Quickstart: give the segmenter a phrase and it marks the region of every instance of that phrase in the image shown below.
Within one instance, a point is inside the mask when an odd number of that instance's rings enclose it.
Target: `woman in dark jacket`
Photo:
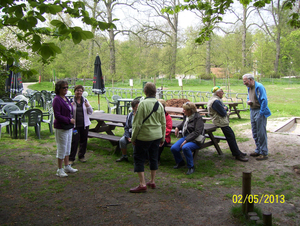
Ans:
[[[58,81],[55,85],[55,91],[56,95],[53,101],[53,109],[55,118],[54,122],[56,145],[57,143],[57,154],[56,156],[58,160],[58,169],[56,175],[60,177],[64,177],[69,176],[65,173],[73,173],[78,171],[77,169],[73,169],[69,163],[69,157],[71,148],[72,136],[73,129],[75,121],[72,115],[73,109],[72,105],[69,100],[66,96],[68,89],[68,83],[65,81]],[[63,161],[65,166],[62,168]]]
[[[204,123],[201,116],[197,113],[197,109],[194,103],[188,102],[183,105],[184,118],[183,121],[179,126],[174,129],[176,137],[181,129],[183,137],[178,140],[173,146],[172,144],[171,150],[175,159],[177,165],[173,167],[176,169],[180,168],[186,165],[181,155],[180,151],[182,150],[186,159],[187,163],[188,169],[187,175],[194,173],[195,170],[193,160],[193,151],[200,148],[200,144],[195,141],[198,136],[202,134],[203,136],[204,127]]]

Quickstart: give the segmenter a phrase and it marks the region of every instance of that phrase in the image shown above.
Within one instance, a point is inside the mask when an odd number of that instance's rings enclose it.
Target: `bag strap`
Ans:
[[[159,106],[159,105],[158,101],[157,101],[154,106],[153,109],[149,115],[143,120],[142,125],[152,114],[152,113],[157,111]]]

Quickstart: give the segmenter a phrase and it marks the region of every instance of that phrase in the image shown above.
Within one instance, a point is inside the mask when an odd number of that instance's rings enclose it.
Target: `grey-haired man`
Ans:
[[[268,107],[268,103],[266,91],[264,87],[261,83],[255,81],[253,74],[244,74],[243,77],[243,83],[247,86],[248,90],[247,103],[250,107],[250,117],[251,121],[252,133],[256,146],[255,152],[251,153],[250,156],[257,157],[256,160],[264,160],[268,159],[267,133],[266,129],[267,119],[271,114],[270,110]]]

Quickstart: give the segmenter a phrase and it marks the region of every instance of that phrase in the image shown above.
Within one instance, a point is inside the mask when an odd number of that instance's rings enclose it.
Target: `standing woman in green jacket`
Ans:
[[[138,173],[140,183],[137,187],[130,189],[130,192],[135,193],[147,192],[147,186],[153,189],[156,187],[155,182],[155,178],[156,172],[158,168],[158,156],[159,146],[163,145],[165,140],[166,122],[165,118],[164,109],[162,105],[155,99],[156,92],[156,88],[155,84],[148,82],[144,88],[144,92],[146,96],[145,100],[140,103],[133,121],[133,131],[131,140],[133,145],[135,145],[134,154],[134,172]],[[150,167],[151,173],[151,179],[146,185],[144,174],[144,164],[148,154],[149,156]]]

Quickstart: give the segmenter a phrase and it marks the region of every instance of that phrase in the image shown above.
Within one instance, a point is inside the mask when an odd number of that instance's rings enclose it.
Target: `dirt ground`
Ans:
[[[0,150],[0,168],[9,165],[16,167],[21,172],[34,172],[34,178],[30,178],[26,181],[11,176],[9,171],[0,171],[0,186],[1,190],[0,199],[0,225],[229,225],[240,225],[238,221],[230,215],[230,210],[233,205],[232,199],[228,198],[226,194],[242,194],[242,188],[221,186],[217,182],[212,186],[209,182],[214,179],[207,177],[201,181],[191,180],[195,183],[199,182],[203,183],[204,190],[192,189],[178,186],[191,181],[187,176],[183,175],[181,179],[173,179],[171,174],[157,170],[157,189],[148,189],[148,193],[140,194],[129,193],[129,188],[137,185],[138,177],[132,172],[132,176],[120,185],[121,177],[115,181],[107,181],[102,178],[91,183],[90,181],[95,175],[89,173],[89,162],[77,165],[81,171],[66,178],[59,178],[58,182],[62,190],[51,190],[52,184],[56,183],[57,178],[52,171],[55,166],[55,155],[39,155],[23,150],[17,158],[3,157],[5,150]],[[247,163],[234,161],[235,166],[242,166],[243,170],[232,173],[238,180],[242,180],[242,171],[251,171],[253,175],[253,181],[257,177],[264,177],[276,171],[278,175],[291,174],[297,179],[289,181],[292,186],[300,187],[299,183],[300,175],[294,171],[293,166],[300,164],[300,141],[299,136],[272,132],[287,119],[268,120],[269,160],[260,162],[251,157]],[[299,197],[295,197],[284,203],[258,204],[263,211],[272,213],[277,225],[300,225],[300,206]],[[239,137],[248,138],[250,140],[239,143],[240,149],[248,154],[254,150],[254,145],[250,128],[239,133]],[[203,155],[199,154],[198,158],[211,157],[215,152],[211,146]],[[251,193],[260,195],[266,193],[267,189],[256,186]],[[217,156],[216,167],[231,156]],[[32,191],[32,196],[26,197],[21,195],[24,189],[28,189],[28,185]],[[39,189],[38,195],[39,199],[35,199],[35,188],[45,186],[45,193]],[[100,171],[108,166],[104,164],[95,167]],[[228,149],[226,142],[220,144],[222,149]],[[86,157],[89,158],[93,151],[89,150]],[[53,164],[48,163],[48,159],[53,159]],[[7,180],[11,181],[9,186],[5,185]],[[291,212],[296,214],[291,216]]]

